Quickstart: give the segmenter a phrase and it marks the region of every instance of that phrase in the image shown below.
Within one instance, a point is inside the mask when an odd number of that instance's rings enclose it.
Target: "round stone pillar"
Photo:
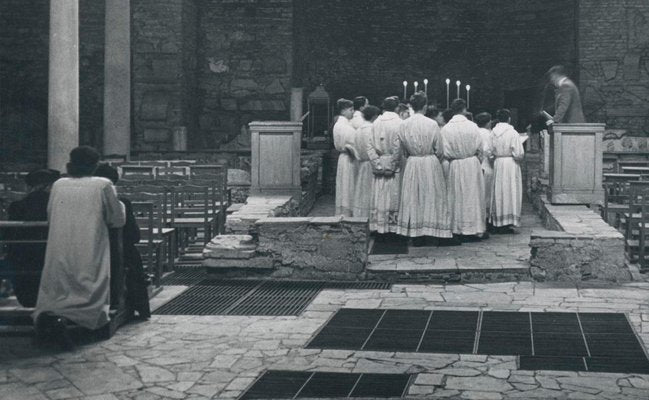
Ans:
[[[68,160],[70,151],[78,145],[79,131],[79,41],[78,0],[51,0],[50,6],[49,65],[48,106],[48,166],[65,173],[65,166]]]

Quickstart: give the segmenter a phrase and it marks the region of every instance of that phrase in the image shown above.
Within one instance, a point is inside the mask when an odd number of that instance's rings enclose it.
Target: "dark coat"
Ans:
[[[585,123],[585,118],[583,112],[579,91],[576,85],[569,79],[565,79],[555,90],[555,113],[553,119],[555,123]]]

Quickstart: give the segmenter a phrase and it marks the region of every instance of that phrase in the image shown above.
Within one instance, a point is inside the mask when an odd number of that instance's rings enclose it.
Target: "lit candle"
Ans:
[[[418,86],[418,81],[415,81],[414,84],[414,91],[416,94]]]
[[[407,93],[407,83],[408,85],[407,81],[404,80],[403,83],[404,93],[403,98],[406,99]]]
[[[457,97],[455,98],[460,98],[460,89],[461,81],[459,80],[456,81],[457,91]]]
[[[447,78],[445,82],[446,84],[446,88],[447,106],[447,110],[450,106],[450,91],[449,87],[450,83],[450,79]]]
[[[428,83],[428,79],[425,79],[423,80],[425,88],[425,93],[427,97],[427,89]]]
[[[466,85],[467,97],[467,109],[471,108],[470,107],[470,91],[471,87],[470,85]]]

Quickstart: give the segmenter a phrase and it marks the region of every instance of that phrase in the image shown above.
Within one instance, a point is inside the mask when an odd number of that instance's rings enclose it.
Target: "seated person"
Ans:
[[[105,178],[92,176],[99,162],[99,153],[90,146],[80,146],[70,151],[70,161],[67,165],[69,177],[58,179],[52,187],[48,205],[49,230],[43,271],[34,315],[37,341],[43,342],[48,338],[57,339],[64,349],[72,346],[66,327],[67,321],[91,330],[102,328],[109,322],[110,294],[110,263],[109,227],[118,228],[125,225],[125,207],[118,199],[113,183]]]
[[[7,246],[7,261],[12,274],[11,282],[18,301],[23,307],[35,307],[45,255],[46,243],[27,243],[25,244],[12,244]],[[42,169],[30,173],[24,178],[28,188],[28,194],[22,199],[11,203],[8,208],[8,219],[14,221],[47,221],[47,207],[51,186],[60,176],[59,171],[46,169]],[[42,228],[26,228],[6,234],[6,239],[29,239],[46,238],[46,231]]]
[[[128,199],[120,196],[119,199],[125,205],[126,217],[126,222],[123,229],[123,249],[124,265],[126,276],[126,304],[129,316],[132,316],[134,312],[137,312],[139,318],[146,319],[150,318],[150,311],[148,293],[147,287],[149,282],[143,268],[143,263],[139,252],[135,245],[140,242],[140,230],[134,215],[131,203]],[[118,170],[106,164],[100,164],[93,175],[106,178],[116,184],[119,178]],[[110,239],[111,241],[115,240],[111,232]]]

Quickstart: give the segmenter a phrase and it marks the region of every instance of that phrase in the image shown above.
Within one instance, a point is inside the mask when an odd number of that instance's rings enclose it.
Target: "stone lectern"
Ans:
[[[251,132],[251,194],[282,195],[290,195],[299,201],[301,194],[301,162],[300,158],[301,150],[302,122],[290,121],[254,121],[249,124]]]
[[[604,195],[602,184],[602,167],[603,155],[602,142],[606,124],[592,123],[577,123],[575,124],[553,124],[553,131],[550,135],[549,183],[550,183],[549,201],[554,204],[598,204],[603,203]]]

